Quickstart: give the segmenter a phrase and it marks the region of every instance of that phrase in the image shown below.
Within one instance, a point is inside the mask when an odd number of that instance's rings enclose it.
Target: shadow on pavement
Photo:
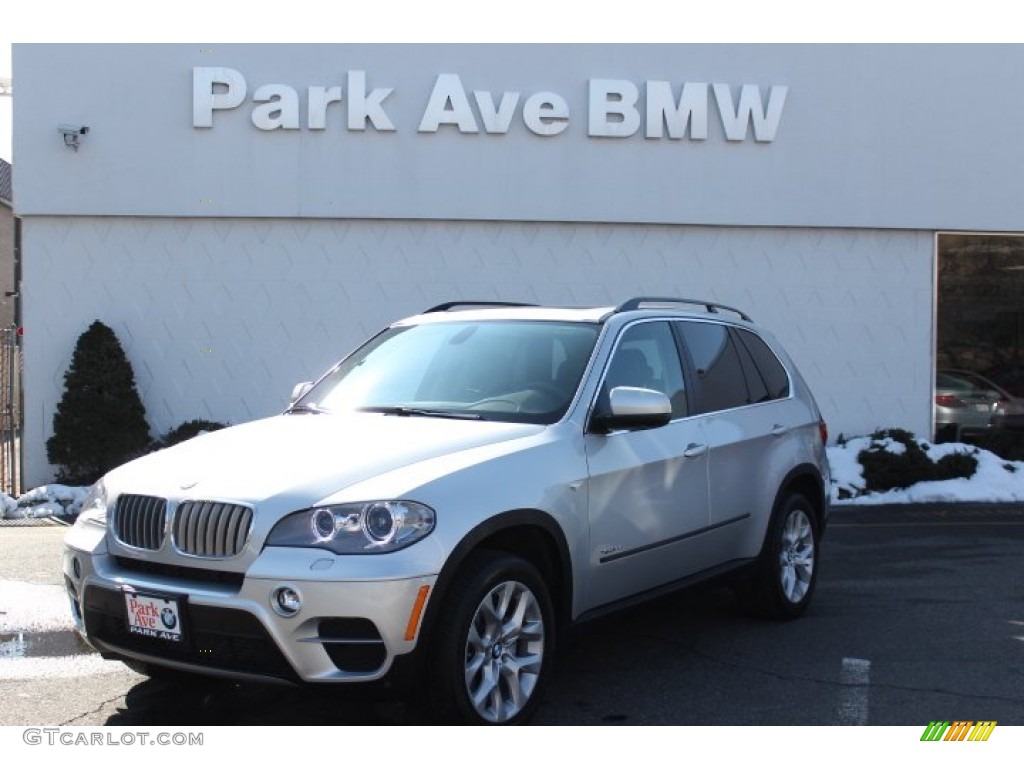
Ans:
[[[226,681],[213,679],[183,683],[151,679],[139,683],[126,694],[123,708],[107,719],[106,725],[115,726],[149,725],[154,726],[313,725],[397,725],[410,723],[405,705],[397,702],[359,700],[347,697],[335,691]]]

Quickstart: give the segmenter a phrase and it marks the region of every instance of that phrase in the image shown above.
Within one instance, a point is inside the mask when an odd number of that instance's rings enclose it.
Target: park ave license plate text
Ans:
[[[176,599],[125,591],[125,595],[128,629],[131,633],[168,641],[181,642],[183,630],[178,602]]]

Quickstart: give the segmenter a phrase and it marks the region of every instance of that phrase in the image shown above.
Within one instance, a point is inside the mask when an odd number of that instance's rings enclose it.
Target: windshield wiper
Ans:
[[[389,415],[434,417],[467,420],[482,420],[483,416],[479,414],[419,408],[404,406],[369,406],[356,409],[361,412],[378,413]]]

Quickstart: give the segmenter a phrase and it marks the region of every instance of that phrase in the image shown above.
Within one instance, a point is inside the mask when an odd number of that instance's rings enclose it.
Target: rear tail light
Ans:
[[[824,419],[819,419],[819,432],[821,439],[823,445],[826,445],[828,440],[828,430],[827,425]]]
[[[954,395],[935,395],[935,403],[940,406],[945,407],[965,407],[966,403],[958,397]]]

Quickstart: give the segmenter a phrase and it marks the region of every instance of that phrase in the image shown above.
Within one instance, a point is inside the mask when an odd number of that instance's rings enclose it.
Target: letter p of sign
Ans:
[[[193,128],[213,128],[213,111],[217,109],[232,109],[237,107],[245,100],[247,89],[246,81],[241,73],[233,69],[221,67],[193,67]]]

